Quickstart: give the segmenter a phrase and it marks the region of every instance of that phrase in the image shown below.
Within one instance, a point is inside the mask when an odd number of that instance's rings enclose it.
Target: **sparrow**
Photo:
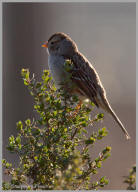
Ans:
[[[54,34],[41,46],[47,48],[48,56],[48,64],[50,71],[55,83],[56,87],[59,88],[64,84],[64,88],[68,91],[73,94],[76,94],[79,98],[80,102],[80,104],[83,100],[88,99],[93,102],[96,106],[97,108],[101,108],[105,111],[111,115],[118,124],[122,130],[126,137],[126,139],[130,139],[130,137],[127,131],[122,123],[112,108],[107,99],[106,92],[102,84],[98,74],[93,66],[82,53],[80,53],[76,44],[67,34],[60,32]],[[71,69],[72,70],[66,70],[65,68],[65,64],[67,60],[70,60],[72,64]],[[70,82],[66,80],[70,78]]]

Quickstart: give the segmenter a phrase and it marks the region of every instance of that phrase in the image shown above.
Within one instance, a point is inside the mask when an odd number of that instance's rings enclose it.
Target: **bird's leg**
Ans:
[[[75,114],[75,116],[81,107],[82,103],[81,99],[76,107],[74,114]]]
[[[70,119],[76,115],[81,107],[82,103],[82,101],[80,100],[76,107],[74,112],[73,113],[69,118]]]

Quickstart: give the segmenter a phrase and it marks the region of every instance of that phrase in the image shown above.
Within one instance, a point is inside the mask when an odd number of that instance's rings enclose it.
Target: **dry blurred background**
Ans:
[[[135,3],[92,3],[3,3],[3,157],[17,165],[16,157],[8,153],[5,148],[8,142],[8,138],[11,134],[16,135],[16,122],[20,120],[24,120],[29,117],[33,117],[32,108],[33,110],[33,101],[21,79],[20,72],[22,68],[29,68],[31,72],[35,73],[39,79],[43,69],[48,69],[47,60],[47,54],[44,48],[41,48],[41,44],[48,39],[51,34],[57,32],[64,32],[70,35],[77,44],[80,50],[93,64],[100,76],[107,93],[108,98],[113,108],[124,124],[131,136],[131,140],[127,142],[119,127],[109,115],[105,114],[105,119],[99,127],[106,126],[110,134],[97,144],[92,154],[97,155],[107,145],[112,146],[112,156],[104,163],[103,168],[99,171],[101,176],[106,175],[110,180],[110,184],[104,189],[126,189],[126,184],[123,184],[123,176],[128,175],[128,171],[135,162],[135,153],[136,147],[135,143],[136,137],[136,80],[136,10]],[[93,116],[97,111],[95,109]]]

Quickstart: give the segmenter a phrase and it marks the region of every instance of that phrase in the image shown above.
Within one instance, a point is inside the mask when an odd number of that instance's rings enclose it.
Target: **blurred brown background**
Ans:
[[[107,145],[112,146],[112,156],[103,164],[103,168],[99,171],[101,176],[106,175],[110,180],[110,184],[104,189],[126,189],[126,184],[123,184],[123,176],[128,175],[128,171],[135,162],[135,153],[136,147],[135,143],[136,127],[136,43],[136,10],[135,3],[3,3],[3,157],[17,165],[17,161],[15,156],[8,153],[5,148],[8,142],[8,138],[11,134],[16,136],[16,122],[34,116],[32,112],[33,106],[33,101],[28,91],[23,84],[20,74],[21,68],[29,68],[31,72],[36,74],[38,78],[41,76],[42,70],[47,68],[47,54],[44,48],[41,48],[41,44],[48,39],[51,34],[57,32],[64,32],[70,35],[72,39],[76,42],[80,50],[93,64],[96,69],[107,92],[108,98],[113,108],[124,124],[131,136],[131,141],[126,141],[122,132],[118,126],[111,117],[105,114],[105,119],[102,124],[100,122],[99,127],[106,126],[109,131],[109,135],[95,145],[97,146],[92,149],[92,155],[97,156],[100,151]],[[98,113],[96,109],[92,115]]]

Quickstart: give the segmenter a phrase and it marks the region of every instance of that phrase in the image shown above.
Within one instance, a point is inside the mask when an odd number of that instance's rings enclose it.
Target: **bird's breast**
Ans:
[[[55,56],[51,55],[53,56],[49,55],[48,59],[48,63],[50,71],[55,82],[55,84],[58,88],[59,86],[59,85],[63,83],[63,82],[66,78],[67,76],[67,72],[66,72],[64,67],[65,61],[65,59],[61,56],[57,56],[57,55]]]

